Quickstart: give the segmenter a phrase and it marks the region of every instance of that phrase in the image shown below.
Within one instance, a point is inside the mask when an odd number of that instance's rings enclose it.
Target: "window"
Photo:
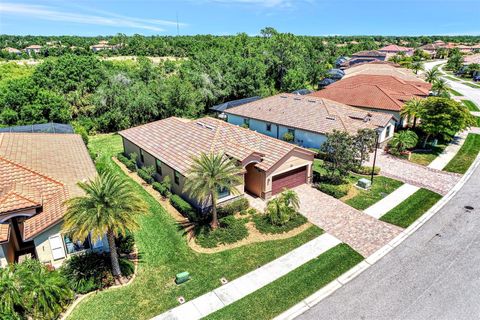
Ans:
[[[389,124],[386,129],[386,138],[390,137],[391,131],[391,127]]]
[[[144,162],[144,152],[141,148],[140,150],[140,160],[143,165]]]
[[[243,119],[243,126],[247,128],[249,128],[249,119]]]
[[[230,195],[230,192],[225,188],[219,188],[218,193],[218,199],[221,199],[226,197]]]
[[[267,132],[271,132],[271,125],[272,124],[268,123],[266,125],[266,130]]]
[[[174,180],[175,184],[179,185],[180,176],[179,172],[175,171],[174,172]]]
[[[66,257],[62,239],[60,235],[61,234],[57,234],[49,237],[49,241],[50,247],[52,254],[53,260],[56,260],[61,259]]]
[[[89,237],[86,238],[84,242],[79,241],[73,242],[69,237],[65,235],[64,237],[65,247],[66,245],[66,250],[68,254],[71,254],[89,249],[91,248],[90,244]]]
[[[161,169],[162,162],[160,160],[156,159],[156,172],[160,175],[162,176],[163,175],[162,172],[162,167]]]

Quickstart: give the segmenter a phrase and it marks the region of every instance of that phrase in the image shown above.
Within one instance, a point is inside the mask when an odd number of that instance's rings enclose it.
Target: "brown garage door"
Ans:
[[[276,194],[280,192],[285,188],[292,188],[300,185],[306,182],[307,171],[307,167],[305,166],[300,168],[299,168],[277,175],[272,178],[272,194]]]

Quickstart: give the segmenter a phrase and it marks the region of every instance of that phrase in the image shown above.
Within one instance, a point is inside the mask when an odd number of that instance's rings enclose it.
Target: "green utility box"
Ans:
[[[181,272],[177,274],[176,275],[175,282],[177,285],[185,282],[189,280],[190,279],[190,275],[189,272],[188,272],[184,271],[186,272]]]

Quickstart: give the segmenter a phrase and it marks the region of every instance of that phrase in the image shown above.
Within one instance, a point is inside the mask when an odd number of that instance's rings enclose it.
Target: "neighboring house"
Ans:
[[[463,45],[459,45],[455,47],[458,48],[461,53],[468,54],[472,53],[474,50],[475,49],[471,46]]]
[[[480,64],[480,54],[475,54],[473,55],[465,56],[464,59],[464,65],[476,64]]]
[[[400,111],[405,103],[414,98],[424,98],[428,96],[432,85],[421,80],[413,81],[403,80],[393,76],[369,75],[364,74],[345,78],[330,85],[326,88],[312,94],[312,96],[329,99],[335,101],[355,107],[357,107],[372,111],[379,111],[388,113],[394,116],[400,125],[404,123],[400,115]]]
[[[230,108],[238,106],[247,103],[257,100],[262,98],[259,96],[255,96],[253,97],[246,98],[235,100],[230,101],[217,105],[215,105],[209,109],[215,113],[216,113],[217,117],[224,119],[225,117],[224,111]]]
[[[376,130],[379,134],[379,142],[381,143],[387,140],[393,135],[395,123],[392,115],[378,112],[370,112],[330,100],[308,96],[298,96],[290,94],[280,94],[230,109],[226,111],[228,122],[237,125],[247,125],[252,130],[277,139],[283,139],[287,131],[294,136],[294,143],[307,148],[319,148],[327,139],[327,135],[335,130],[356,134],[358,130],[366,128]]]
[[[419,78],[411,69],[403,68],[399,65],[391,62],[381,61],[374,61],[370,62],[359,64],[349,68],[345,69],[345,74],[344,79],[359,75],[374,75],[393,76],[403,80],[412,81],[419,81]]]
[[[312,93],[313,91],[309,89],[305,89],[306,88],[302,89],[299,89],[292,92],[292,94],[299,95],[307,95]]]
[[[387,55],[386,53],[375,50],[365,50],[367,51],[363,51],[357,52],[351,55],[351,58],[341,65],[343,69],[344,68],[350,67],[357,64],[374,61],[386,61],[387,59]]]
[[[99,44],[101,43],[94,45],[90,46],[90,49],[94,52],[96,52],[104,50],[110,50],[114,47],[113,46],[106,44]]]
[[[277,140],[221,120],[209,117],[193,120],[173,117],[132,128],[119,132],[122,137],[125,154],[137,153],[139,165],[156,167],[155,179],[162,180],[167,176],[171,177],[172,192],[181,196],[197,208],[204,211],[211,207],[211,203],[200,203],[183,190],[186,178],[194,157],[198,157],[203,153],[218,153],[222,152],[227,156],[236,160],[243,169],[244,183],[235,187],[241,195],[246,191],[265,200],[280,192],[285,188],[291,188],[311,181],[314,152],[283,141]],[[239,196],[221,192],[219,203],[224,203]]]
[[[18,132],[33,133],[74,133],[74,130],[72,126],[68,124],[64,124],[56,123],[50,122],[52,123],[37,124],[18,126],[0,128],[0,132],[14,132],[20,133]]]
[[[12,54],[21,55],[22,52],[19,50],[15,48],[9,47],[5,47],[7,48],[3,48],[2,50]]]
[[[35,258],[46,264],[57,267],[70,255],[90,248],[100,250],[104,247],[108,251],[108,244],[105,239],[87,239],[83,242],[74,242],[61,232],[62,219],[66,209],[64,202],[70,198],[82,195],[83,191],[77,186],[78,182],[94,178],[96,174],[95,168],[80,135],[74,134],[18,133],[0,133],[0,266],[20,261],[28,257]]]
[[[412,56],[414,52],[414,49],[409,47],[405,47],[391,44],[386,46],[379,49],[378,50],[378,51],[386,54],[387,55],[386,59],[390,58],[392,56],[396,55],[400,53],[403,53],[408,56]]]
[[[30,45],[24,49],[27,54],[31,55],[33,53],[37,54],[41,52],[42,46],[38,45]]]

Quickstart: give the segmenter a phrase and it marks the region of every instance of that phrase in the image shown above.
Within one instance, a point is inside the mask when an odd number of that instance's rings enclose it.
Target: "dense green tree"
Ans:
[[[320,149],[325,155],[324,167],[327,171],[329,178],[334,181],[337,180],[343,180],[348,174],[352,170],[358,165],[359,151],[356,147],[354,137],[347,133],[348,132],[334,130],[332,133],[327,134],[327,140],[322,145]]]

